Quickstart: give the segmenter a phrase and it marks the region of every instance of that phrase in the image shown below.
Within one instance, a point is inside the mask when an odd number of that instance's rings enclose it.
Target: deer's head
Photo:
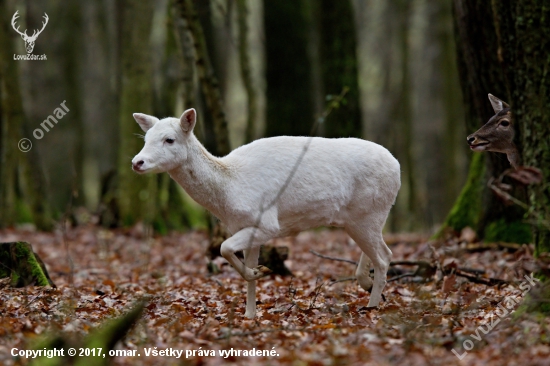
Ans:
[[[19,25],[16,29],[16,21],[19,16],[17,10],[16,13],[13,15],[11,23],[13,28],[16,32],[20,34],[25,43],[26,52],[31,54],[34,48],[35,42],[38,36],[44,29],[47,24],[49,19],[46,12],[44,16],[45,21],[42,23],[43,25],[41,30],[34,30],[32,36],[27,36],[27,29],[23,32],[19,31]]]
[[[467,137],[467,141],[472,151],[489,151],[503,153],[507,154],[508,159],[511,165],[516,169],[519,164],[519,155],[516,147],[514,143],[514,138],[515,132],[513,122],[513,118],[509,104],[490,94],[488,96],[495,113],[486,124],[482,126],[479,130]]]
[[[195,139],[192,132],[196,122],[196,110],[191,108],[185,111],[179,119],[175,118],[165,118],[161,120],[155,117],[139,113],[134,113],[133,115],[136,121],[145,133],[145,144],[143,148],[132,160],[132,167],[134,171],[140,174],[147,173],[159,173],[169,171],[185,163],[188,157],[190,140]]]

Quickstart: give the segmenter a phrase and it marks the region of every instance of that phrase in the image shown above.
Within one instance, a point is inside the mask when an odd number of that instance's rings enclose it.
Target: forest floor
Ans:
[[[16,230],[0,230],[0,242],[28,241],[46,264],[56,289],[34,287],[10,288],[7,280],[0,281],[0,365],[28,364],[29,359],[11,357],[12,348],[27,349],[42,335],[62,332],[76,338],[83,336],[106,320],[124,314],[137,300],[146,299],[147,305],[141,318],[116,349],[137,351],[135,357],[113,357],[114,365],[216,365],[226,363],[276,365],[550,365],[550,318],[527,311],[525,305],[542,284],[526,277],[540,264],[532,256],[532,248],[526,245],[511,249],[488,249],[477,246],[473,233],[466,230],[461,236],[439,241],[430,241],[417,235],[388,235],[386,239],[393,253],[393,260],[427,261],[438,269],[389,282],[384,290],[385,300],[377,310],[366,309],[369,293],[359,288],[355,280],[334,282],[354,275],[354,264],[321,258],[311,253],[310,248],[327,256],[358,260],[361,252],[342,230],[320,230],[301,233],[297,237],[277,239],[273,245],[290,247],[290,256],[287,265],[294,277],[268,276],[258,281],[258,314],[255,320],[244,319],[246,283],[222,258],[216,259],[222,273],[209,276],[204,253],[209,241],[205,232],[176,233],[158,237],[147,237],[139,227],[128,230],[107,230],[94,226],[83,226],[51,233]],[[471,269],[484,270],[476,279],[498,278],[508,282],[490,286],[452,273],[474,273]],[[146,350],[183,350],[183,356],[146,356]],[[253,350],[274,351],[269,357],[248,357],[241,354]],[[241,350],[226,358],[219,351]],[[401,266],[405,272],[415,271],[415,267]],[[506,306],[516,310],[508,314]]]

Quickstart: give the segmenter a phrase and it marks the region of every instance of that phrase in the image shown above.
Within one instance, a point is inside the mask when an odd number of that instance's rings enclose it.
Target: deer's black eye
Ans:
[[[510,126],[508,125],[510,124],[509,121],[505,120],[504,120],[499,124],[504,127]]]
[[[170,138],[166,138],[168,139],[165,139],[165,142],[170,144],[174,143],[175,140]]]

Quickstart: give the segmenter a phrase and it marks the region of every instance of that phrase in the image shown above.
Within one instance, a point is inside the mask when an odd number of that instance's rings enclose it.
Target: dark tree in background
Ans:
[[[313,110],[310,92],[311,71],[307,51],[308,34],[306,22],[307,16],[303,1],[285,0],[278,1],[264,0],[265,47],[266,53],[266,80],[267,86],[266,95],[267,99],[266,130],[266,136],[291,135],[309,135],[312,123]]]
[[[314,119],[323,112],[327,100],[340,94],[345,87],[347,91],[345,100],[332,112],[317,133],[329,137],[362,137],[362,125],[359,98],[356,46],[356,32],[351,1],[302,0],[298,1],[264,1],[265,31],[266,35],[267,127],[266,136],[287,135],[309,135]]]
[[[517,131],[517,142],[523,159],[523,165],[534,166],[542,170],[544,177],[543,185],[529,188],[527,194],[520,194],[520,198],[529,200],[533,212],[527,213],[517,206],[507,206],[486,187],[487,180],[498,175],[510,166],[504,154],[495,153],[473,154],[468,181],[446,221],[447,225],[458,230],[466,226],[474,227],[485,239],[518,242],[531,242],[529,224],[533,227],[538,251],[547,251],[550,247],[549,240],[548,221],[550,210],[550,148],[548,142],[550,131],[550,90],[550,77],[548,73],[550,66],[550,6],[547,2],[517,1],[512,4],[507,1],[480,2],[473,0],[454,0],[457,47],[462,87],[466,109],[466,125],[469,133],[474,132],[494,114],[486,95],[491,93],[508,102],[513,112]]]
[[[322,89],[326,95],[339,95],[345,87],[347,91],[344,102],[327,117],[324,127],[324,136],[332,138],[343,137],[362,137],[362,128],[361,113],[359,105],[359,94],[356,47],[356,31],[354,22],[352,5],[350,0],[335,1],[329,0],[319,0],[315,9],[320,21],[316,22],[319,27],[319,54],[321,70]]]
[[[47,230],[52,228],[49,205],[47,198],[45,179],[36,148],[24,153],[18,149],[18,143],[22,137],[31,137],[31,132],[26,128],[22,97],[18,79],[19,73],[19,63],[13,61],[13,55],[15,51],[14,40],[20,40],[19,36],[10,27],[10,16],[14,13],[13,9],[9,9],[7,1],[1,0],[0,5],[0,146],[0,227],[12,225],[19,222],[34,222],[39,229]]]

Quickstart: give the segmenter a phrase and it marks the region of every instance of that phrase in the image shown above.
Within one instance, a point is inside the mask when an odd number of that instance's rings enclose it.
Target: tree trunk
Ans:
[[[392,229],[411,230],[416,228],[421,220],[414,214],[418,211],[417,198],[416,177],[414,168],[413,131],[412,117],[413,113],[412,103],[411,62],[410,58],[411,10],[410,0],[393,0],[384,3],[381,15],[384,19],[385,27],[381,41],[388,44],[381,45],[383,62],[379,67],[384,74],[381,81],[381,107],[382,113],[377,117],[383,120],[384,124],[377,122],[380,126],[372,139],[388,148],[396,157],[400,163],[402,172],[401,179],[402,184],[396,203],[389,220]]]
[[[308,35],[306,11],[303,0],[264,0],[264,16],[265,34],[267,98],[266,131],[266,136],[293,135],[309,136],[313,120],[313,108],[310,93],[311,72],[307,53]]]
[[[10,22],[9,17],[13,12],[9,10],[5,0],[0,0],[0,64],[1,113],[0,124],[0,226],[9,226],[21,221],[33,221],[39,229],[49,230],[52,226],[47,196],[47,189],[42,169],[39,163],[40,159],[36,149],[23,152],[18,144],[22,138],[32,139],[32,134],[25,130],[25,117],[19,81],[19,61],[12,60],[14,53],[13,37],[15,33],[9,27]],[[26,145],[30,146],[31,141],[27,140]],[[23,213],[30,209],[31,213]]]
[[[549,26],[547,21],[550,9],[532,1],[518,1],[512,6],[506,1],[495,0],[491,3],[468,0],[453,0],[459,70],[466,109],[466,124],[468,133],[475,131],[494,114],[486,94],[491,93],[508,102],[514,114],[515,124],[518,133],[517,143],[523,156],[523,164],[542,168],[546,183],[550,178],[550,152],[546,143],[550,124],[550,114],[544,108],[550,101],[548,67]],[[457,231],[468,225],[474,228],[488,241],[530,242],[533,238],[524,219],[525,211],[517,206],[507,206],[487,188],[486,183],[490,177],[497,176],[510,166],[507,159],[500,153],[484,153],[484,157],[475,157],[472,161],[468,182],[445,223]],[[549,210],[549,191],[547,186],[533,187],[528,194],[535,213],[547,221]],[[536,242],[538,251],[548,251],[548,230],[540,225],[535,225]],[[525,200],[527,196],[518,189],[519,198]],[[478,159],[486,160],[482,168]]]
[[[153,12],[153,5],[151,1],[135,0],[126,0],[122,9],[121,80],[121,94],[119,115],[120,131],[120,145],[118,165],[118,202],[122,224],[130,225],[141,219],[151,223],[156,211],[156,177],[152,175],[137,176],[131,169],[131,158],[140,151],[143,145],[143,141],[135,136],[144,134],[133,118],[133,113],[138,112],[152,114],[152,92],[151,65],[149,43]]]
[[[178,15],[185,20],[185,25],[188,31],[192,36],[195,53],[195,63],[204,95],[209,109],[214,121],[214,127],[216,142],[217,154],[223,156],[228,154],[231,150],[229,140],[228,128],[222,101],[218,80],[215,75],[209,55],[203,29],[196,12],[192,0],[176,0],[175,5],[178,10]]]
[[[44,264],[38,255],[32,250],[32,246],[26,242],[12,242],[10,243],[0,243],[0,278],[10,277],[10,285],[13,287],[24,287],[29,285],[42,286],[51,286],[56,287],[50,277]]]
[[[550,148],[548,141],[550,134],[550,67],[550,5],[548,1],[518,0],[511,4],[507,1],[496,0],[492,2],[493,18],[498,48],[498,61],[507,86],[507,97],[512,110],[518,135],[517,140],[523,165],[536,167],[542,170],[543,182],[541,186],[529,186],[527,194],[533,212],[529,216],[533,225],[534,239],[538,253],[550,251]]]
[[[165,116],[175,116],[176,108],[178,97],[178,89],[182,82],[182,66],[186,67],[187,72],[190,65],[183,65],[182,59],[178,53],[178,48],[174,22],[177,16],[174,10],[173,4],[168,4],[168,8],[166,13],[168,17],[168,21],[166,25],[166,34],[164,44],[164,53],[161,64],[160,69],[156,71],[155,79],[159,80],[160,87],[155,94],[154,111],[154,115]],[[190,228],[189,214],[186,210],[187,206],[184,202],[177,183],[167,174],[157,175],[158,189],[158,214],[153,223],[156,232],[164,234],[172,230],[184,230]],[[192,72],[190,78],[191,88],[187,85],[188,81],[184,80],[185,96],[189,93],[194,93]],[[189,108],[195,104],[190,102],[184,105]],[[195,97],[192,94],[190,98]],[[189,78],[187,74],[185,78]]]
[[[242,81],[246,91],[247,99],[247,118],[245,134],[245,143],[249,143],[254,139],[255,133],[255,126],[257,107],[256,96],[253,83],[250,57],[248,41],[248,17],[247,0],[236,0],[237,10],[238,34],[239,43],[238,47]]]
[[[329,138],[348,137],[362,137],[362,128],[361,113],[359,103],[359,95],[356,47],[356,35],[352,5],[350,0],[335,1],[331,0],[319,0],[318,8],[320,35],[320,45],[321,70],[324,94],[333,95],[339,95],[345,87],[348,91],[342,104],[327,117],[324,127],[324,135]]]
[[[69,149],[69,155],[67,160],[68,170],[70,174],[71,194],[69,207],[77,206],[81,206],[85,204],[83,173],[84,149],[90,143],[85,134],[85,128],[82,113],[81,103],[82,99],[80,95],[81,89],[80,85],[81,81],[79,73],[79,69],[82,57],[82,51],[81,47],[76,47],[83,44],[82,17],[88,16],[88,14],[83,14],[82,3],[70,1],[66,3],[62,8],[62,13],[66,20],[66,25],[62,49],[65,56],[63,59],[63,66],[67,91],[67,103],[70,107],[70,114],[71,118],[74,122],[73,127],[75,132],[75,136]]]

